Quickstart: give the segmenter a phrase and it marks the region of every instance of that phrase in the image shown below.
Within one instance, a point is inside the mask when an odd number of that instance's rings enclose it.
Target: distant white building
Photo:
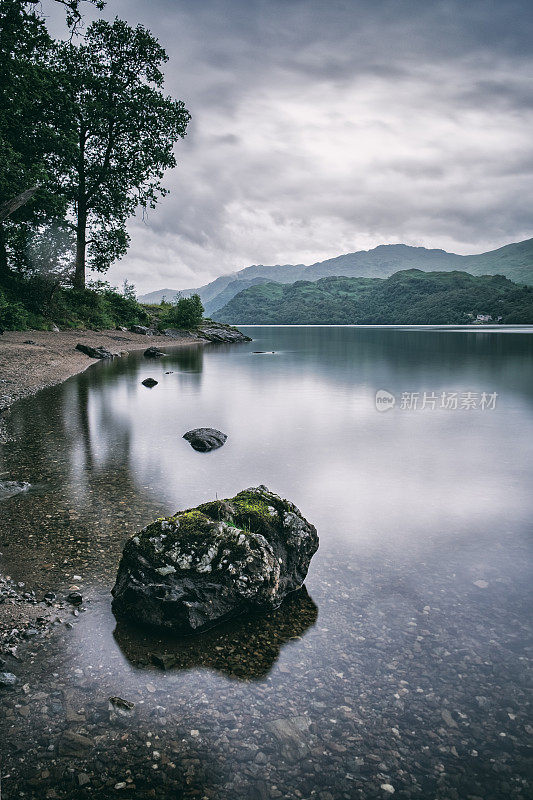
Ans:
[[[491,315],[483,314],[478,314],[476,318],[477,323],[478,322],[489,322],[493,321],[493,319]]]

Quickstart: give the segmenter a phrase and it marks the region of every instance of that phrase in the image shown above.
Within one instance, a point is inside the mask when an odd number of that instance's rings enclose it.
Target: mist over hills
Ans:
[[[282,284],[289,284],[299,280],[312,281],[331,276],[386,278],[399,271],[413,269],[446,272],[457,270],[467,272],[473,275],[492,275],[501,274],[517,283],[533,284],[533,238],[521,242],[509,244],[495,250],[484,253],[464,256],[442,250],[408,246],[403,244],[380,245],[370,250],[345,254],[310,265],[253,265],[227,275],[223,275],[206,285],[180,291],[183,296],[199,293],[207,315],[211,315],[222,308],[240,292],[251,287],[273,281]],[[170,301],[179,290],[163,289],[140,296],[139,301],[146,303],[159,303],[164,295]]]

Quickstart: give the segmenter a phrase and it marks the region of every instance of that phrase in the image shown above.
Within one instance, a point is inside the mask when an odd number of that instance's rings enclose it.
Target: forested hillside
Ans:
[[[492,316],[495,321],[500,316],[502,323],[533,324],[533,287],[519,286],[503,276],[474,276],[465,272],[425,272],[414,269],[398,272],[386,279],[330,277],[314,281],[298,281],[292,284],[270,283],[251,287],[241,292],[213,316],[219,321],[237,324],[255,323],[304,324],[462,324],[470,322],[479,314]]]

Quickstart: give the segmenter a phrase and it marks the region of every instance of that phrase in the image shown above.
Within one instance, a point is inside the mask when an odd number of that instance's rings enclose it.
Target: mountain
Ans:
[[[138,302],[148,304],[159,305],[164,299],[170,302],[180,290],[172,289],[160,289],[138,297]]]
[[[271,281],[262,277],[254,277],[256,278],[234,280],[227,284],[225,288],[217,294],[213,299],[204,301],[204,310],[206,316],[210,316],[229,302],[237,294],[245,289],[258,284],[264,284]]]
[[[481,254],[464,256],[442,250],[408,246],[403,244],[381,245],[373,249],[346,254],[307,266],[302,264],[294,265],[254,265],[228,275],[222,276],[201,288],[184,290],[181,294],[189,296],[197,291],[210,314],[223,307],[230,299],[248,286],[239,285],[239,281],[275,281],[279,283],[292,283],[299,280],[317,280],[326,276],[371,277],[385,278],[401,270],[418,269],[425,271],[442,271],[465,270],[475,275],[492,274],[502,274],[514,281],[533,285],[533,238],[522,242],[510,244],[496,250]],[[176,290],[163,290],[139,297],[140,302],[160,302],[155,298],[166,294],[168,300],[176,295]]]
[[[521,286],[500,275],[474,276],[462,271],[434,272],[412,269],[398,272],[387,278],[366,278],[328,277],[313,281],[300,281],[290,284],[272,282],[253,286],[242,291],[214,315],[217,321],[236,324],[464,324],[472,321],[479,314],[488,314],[504,323],[533,324],[533,287]]]

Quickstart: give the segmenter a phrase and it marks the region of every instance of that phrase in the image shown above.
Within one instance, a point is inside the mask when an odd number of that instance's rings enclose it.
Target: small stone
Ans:
[[[7,672],[0,672],[0,688],[10,688],[16,685],[18,681],[17,677],[13,673]]]
[[[387,793],[392,795],[395,791],[394,787],[391,784],[387,783],[383,783],[385,784],[381,784],[381,789]]]
[[[147,388],[151,388],[155,387],[158,383],[159,382],[154,379],[150,377],[142,381],[142,385],[146,386]]]
[[[151,346],[144,351],[144,356],[148,358],[157,358],[161,357],[165,355],[165,353],[158,348],[154,346]]]
[[[67,596],[67,601],[73,605],[81,605],[83,601],[82,595],[78,592],[70,592]]]
[[[94,741],[88,737],[70,730],[66,730],[62,735],[58,745],[58,750],[61,755],[76,757],[84,756],[86,753],[94,747]]]
[[[90,783],[90,779],[88,775],[85,773],[79,773],[77,777],[78,781],[78,785],[81,787],[86,785],[86,784]]]
[[[13,496],[26,491],[32,487],[28,482],[22,481],[14,481],[8,480],[6,481],[0,481],[0,500],[8,499]]]
[[[453,727],[458,728],[457,724],[451,715],[449,711],[445,709],[441,713],[442,718],[446,724],[450,727]]]
[[[109,710],[115,712],[120,716],[129,717],[133,716],[134,712],[134,703],[117,696],[109,697]]]
[[[177,657],[171,654],[161,653],[150,653],[150,659],[153,664],[159,667],[164,670],[171,669],[177,662]]]
[[[126,788],[127,784],[126,782],[119,782],[114,785],[114,789],[117,790],[121,790]]]

